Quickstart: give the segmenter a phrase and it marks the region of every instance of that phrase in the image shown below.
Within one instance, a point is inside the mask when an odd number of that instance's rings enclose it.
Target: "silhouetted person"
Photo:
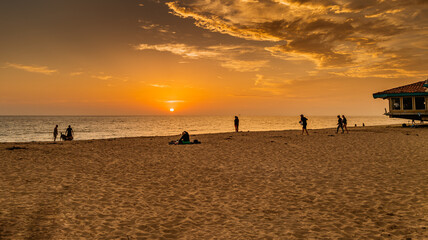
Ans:
[[[73,138],[73,134],[74,132],[70,125],[69,125],[67,129],[66,130],[65,134],[67,138],[67,139],[72,140]]]
[[[234,121],[235,131],[238,132],[239,130],[239,119],[236,115]]]
[[[178,144],[189,143],[190,143],[190,139],[189,135],[187,131],[183,131],[181,136],[179,140],[178,139]]]
[[[338,133],[340,127],[342,129],[342,133],[344,133],[343,124],[342,117],[341,119],[340,115],[337,115],[338,121],[337,125],[338,125],[336,133]]]
[[[190,142],[190,137],[188,132],[187,131],[183,131],[179,140],[175,141],[171,141],[170,140],[169,145],[174,145],[191,144],[201,144],[201,142],[196,139],[193,140],[193,142]]]
[[[347,120],[345,116],[343,114],[342,117],[343,126],[347,133],[349,133],[348,129],[347,128]]]
[[[58,135],[58,125],[56,125],[53,132],[54,142],[55,142]]]
[[[366,124],[362,123],[362,126],[365,127],[365,125]]]
[[[307,120],[309,120],[305,117],[304,116],[303,114],[300,115],[301,119],[300,122],[302,125],[302,134],[303,136],[304,132],[306,132],[308,136],[309,134],[307,130]]]

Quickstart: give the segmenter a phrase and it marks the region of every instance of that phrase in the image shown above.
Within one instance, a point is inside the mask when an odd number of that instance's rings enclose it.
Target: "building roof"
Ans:
[[[374,93],[373,96],[375,98],[400,97],[398,96],[423,96],[428,95],[428,78],[427,80],[414,83],[407,85],[394,88],[380,92]]]

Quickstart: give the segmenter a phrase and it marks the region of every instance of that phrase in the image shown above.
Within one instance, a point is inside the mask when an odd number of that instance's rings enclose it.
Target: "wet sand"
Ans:
[[[415,129],[385,126],[379,127],[351,128],[350,134],[335,134],[335,129],[309,130],[310,136],[301,136],[299,131],[246,132],[198,135],[190,138],[200,140],[202,144],[176,146],[167,143],[179,137],[150,137],[64,142],[0,143],[0,239],[339,239],[428,239],[428,128]]]

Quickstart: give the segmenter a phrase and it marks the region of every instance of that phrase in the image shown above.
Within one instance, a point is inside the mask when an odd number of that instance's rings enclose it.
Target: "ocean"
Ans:
[[[0,142],[16,142],[49,141],[53,141],[53,130],[55,125],[59,125],[58,130],[64,133],[69,124],[73,128],[75,140],[103,139],[110,138],[148,136],[166,136],[179,135],[184,130],[188,131],[191,135],[207,133],[234,132],[234,116],[0,116]],[[300,116],[239,116],[240,122],[240,131],[261,131],[302,129],[299,124]],[[396,119],[391,119],[385,116],[348,116],[348,126],[353,126],[356,124],[361,127],[363,123],[367,126],[408,123],[408,120]],[[332,128],[336,127],[337,120],[336,116],[306,116],[308,119],[308,130],[313,129]]]

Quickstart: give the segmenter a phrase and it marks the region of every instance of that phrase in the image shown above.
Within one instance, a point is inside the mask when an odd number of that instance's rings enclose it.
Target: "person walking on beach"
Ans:
[[[238,132],[239,130],[239,119],[236,115],[234,121],[235,131]]]
[[[336,133],[338,133],[340,127],[342,130],[342,135],[344,132],[343,125],[343,121],[341,117],[339,116],[341,115],[337,115],[338,121],[337,125],[338,125]]]
[[[347,120],[345,116],[343,114],[342,117],[343,126],[347,133],[349,133],[348,129],[347,128]]]
[[[303,114],[300,115],[301,119],[299,123],[302,125],[302,134],[303,136],[305,131],[308,136],[309,134],[307,130],[307,120],[309,120],[305,117],[304,116]]]
[[[56,125],[53,132],[54,142],[55,142],[58,135],[58,125]]]

